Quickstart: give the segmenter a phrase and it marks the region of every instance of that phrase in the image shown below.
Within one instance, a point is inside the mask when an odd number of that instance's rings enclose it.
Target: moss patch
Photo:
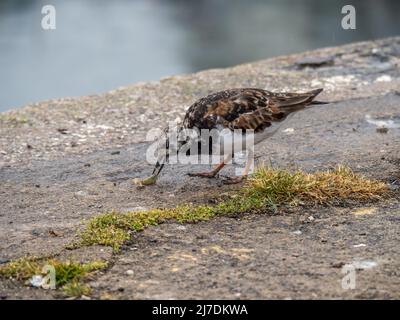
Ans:
[[[92,245],[96,244],[110,246],[117,252],[123,244],[130,239],[130,233],[133,231],[139,232],[144,230],[148,226],[160,224],[168,220],[173,220],[182,223],[193,223],[208,220],[216,215],[215,207],[201,206],[195,207],[191,205],[184,205],[171,209],[158,209],[141,212],[134,212],[125,214],[121,214],[116,212],[107,213],[95,218],[90,221],[85,231],[80,234],[81,240],[80,245]]]
[[[248,180],[244,188],[226,200],[221,200],[216,206],[202,206],[184,205],[169,209],[158,209],[147,211],[122,214],[114,212],[104,214],[91,220],[86,228],[80,235],[80,245],[100,245],[111,246],[116,251],[120,250],[121,246],[130,239],[131,232],[139,232],[152,225],[157,225],[167,221],[175,221],[181,223],[193,223],[208,220],[216,216],[229,216],[246,213],[275,210],[282,205],[297,205],[302,203],[315,204],[333,204],[351,200],[364,201],[378,200],[390,191],[385,183],[370,180],[353,172],[350,168],[339,167],[331,171],[317,172],[312,175],[299,170],[294,172],[268,167],[262,167],[256,171],[253,177]]]
[[[75,297],[90,296],[92,292],[92,290],[90,286],[85,284],[83,284],[78,280],[74,280],[70,282],[63,286],[63,292],[65,296],[71,297]]]
[[[0,276],[8,278],[12,278],[18,280],[28,280],[36,275],[40,275],[44,276],[49,273],[42,268],[47,265],[54,267],[55,272],[56,288],[61,288],[71,293],[74,289],[76,293],[78,290],[79,282],[90,274],[95,271],[104,269],[108,266],[108,262],[92,262],[85,264],[71,261],[65,262],[61,262],[54,259],[25,258],[17,260],[0,267]]]

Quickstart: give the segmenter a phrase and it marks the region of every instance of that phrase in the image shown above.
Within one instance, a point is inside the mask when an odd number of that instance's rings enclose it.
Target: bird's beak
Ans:
[[[164,163],[162,164],[159,163],[159,161],[157,161],[152,173],[152,176],[156,176],[157,177],[160,173],[164,166]]]

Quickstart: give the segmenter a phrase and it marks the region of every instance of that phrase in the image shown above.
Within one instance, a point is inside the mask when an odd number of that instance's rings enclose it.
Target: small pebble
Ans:
[[[366,244],[360,243],[362,244],[353,245],[354,248],[365,247],[366,247]]]
[[[62,134],[67,134],[68,129],[64,128],[58,128],[57,131]]]
[[[295,129],[294,131],[294,128],[288,128],[282,131],[285,133],[290,134],[294,133]]]
[[[343,262],[339,262],[331,264],[332,267],[335,268],[341,268],[346,264]]]
[[[132,270],[127,270],[126,273],[128,276],[132,276],[134,273],[134,271]]]
[[[75,192],[76,197],[77,196],[79,196],[83,197],[88,196],[88,193],[85,191],[80,190],[80,191]]]
[[[377,82],[390,82],[392,81],[392,77],[388,75],[383,75],[379,77],[374,81]]]
[[[374,261],[368,260],[365,260],[361,261],[356,261],[351,264],[355,267],[354,268],[361,270],[371,269],[377,267],[378,264]]]
[[[35,275],[29,280],[31,281],[29,281],[32,286],[37,287],[41,287],[44,282],[44,278],[40,275]]]

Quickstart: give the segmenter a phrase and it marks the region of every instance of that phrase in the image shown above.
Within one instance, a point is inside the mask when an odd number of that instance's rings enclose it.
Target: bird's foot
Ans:
[[[210,178],[214,178],[216,175],[216,173],[212,172],[202,172],[198,173],[189,173],[187,174],[191,177],[195,177]]]
[[[238,184],[246,180],[247,176],[241,176],[239,177],[233,177],[235,178],[230,177],[226,177],[223,181],[223,183],[227,185]]]

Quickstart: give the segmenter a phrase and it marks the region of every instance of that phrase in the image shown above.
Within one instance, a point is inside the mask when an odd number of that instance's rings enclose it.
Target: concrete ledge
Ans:
[[[0,113],[0,167],[12,163],[59,158],[69,154],[80,154],[111,147],[119,147],[144,141],[147,131],[153,127],[163,127],[166,122],[182,117],[187,107],[197,99],[214,91],[237,87],[257,87],[281,91],[298,91],[319,87],[325,87],[324,100],[340,100],[380,95],[399,89],[400,36],[371,42],[356,43],[340,47],[323,49],[290,56],[284,56],[225,69],[209,70],[190,75],[176,76],[162,79],[158,82],[142,83],[115,90],[105,94],[78,98],[68,98],[38,103],[15,111]]]
[[[44,256],[55,255],[112,260],[112,267],[90,281],[94,298],[172,299],[177,298],[229,299],[320,298],[399,299],[400,235],[399,225],[400,201],[400,37],[333,48],[328,48],[291,56],[276,58],[226,69],[210,70],[191,75],[169,77],[156,82],[137,84],[100,95],[43,102],[0,115],[0,264],[28,255]],[[218,218],[207,222],[185,226],[169,223],[135,234],[131,242],[116,256],[109,249],[97,246],[70,250],[65,250],[88,219],[113,210],[124,212],[160,207],[170,207],[185,203],[203,203],[230,190],[219,181],[190,178],[185,174],[200,168],[182,165],[167,166],[157,185],[139,191],[131,182],[132,178],[147,176],[152,167],[145,162],[146,132],[153,127],[163,127],[166,121],[182,117],[187,107],[198,98],[214,91],[243,86],[282,91],[300,91],[318,87],[326,88],[320,99],[334,102],[297,113],[282,130],[256,147],[258,161],[272,162],[277,167],[299,167],[308,171],[330,168],[338,164],[346,164],[359,173],[388,183],[396,194],[393,198],[373,204],[353,204],[340,207],[284,207],[276,214],[246,215],[238,219]],[[31,290],[22,284],[0,278],[0,298],[60,298],[55,291]],[[356,290],[344,290],[341,286],[342,266],[349,263],[358,264]]]

